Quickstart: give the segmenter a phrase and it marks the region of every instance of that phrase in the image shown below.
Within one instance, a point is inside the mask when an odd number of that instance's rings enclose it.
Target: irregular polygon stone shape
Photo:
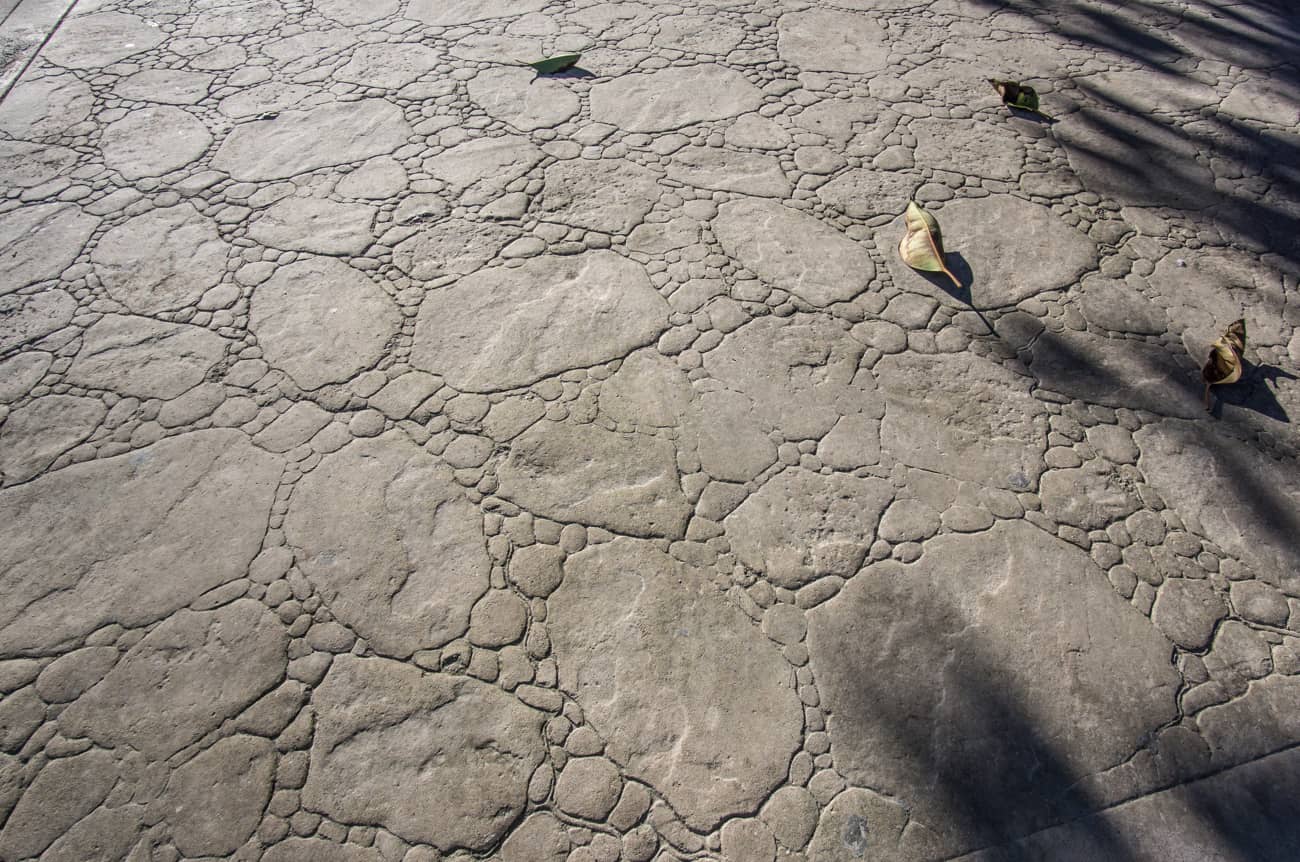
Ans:
[[[638,347],[652,344],[667,326],[669,305],[653,288],[642,266],[606,250],[570,256],[547,256],[531,259],[517,267],[496,267],[483,270],[429,294],[420,307],[411,354],[412,365],[445,376],[451,385],[462,391],[487,392],[516,388],[572,368],[587,367],[624,355]]]
[[[1043,332],[1029,349],[1029,369],[1043,387],[1074,398],[1107,406],[1146,410],[1175,417],[1194,418],[1204,414],[1199,370],[1192,361],[1179,359],[1160,346],[1128,339],[1108,338],[1067,331],[1063,333]]]
[[[1258,255],[1233,249],[1204,248],[1170,253],[1160,260],[1147,282],[1156,289],[1167,304],[1169,320],[1183,330],[1183,340],[1199,364],[1208,353],[1209,346],[1232,322],[1245,318],[1249,345],[1282,345],[1287,337],[1279,310],[1287,302],[1282,273],[1260,262]]]
[[[333,73],[336,79],[369,87],[385,89],[398,89],[413,82],[433,69],[442,60],[442,54],[438,51],[419,43],[389,43],[363,45],[356,50],[349,62]]]
[[[730,389],[744,393],[753,403],[753,414],[765,431],[780,430],[787,439],[806,439],[824,436],[841,416],[861,412],[878,415],[880,407],[870,375],[857,375],[858,364],[865,349],[830,317],[818,314],[798,314],[785,318],[769,316],[753,322],[728,335],[719,347],[705,354],[704,365],[710,376]]]
[[[248,236],[259,243],[274,248],[305,251],[326,255],[359,255],[374,241],[372,230],[377,212],[373,206],[356,203],[341,203],[325,199],[289,197],[275,203],[251,221],[248,228]]]
[[[7,484],[27,480],[39,474],[61,454],[90,435],[106,414],[108,408],[98,399],[56,394],[39,398],[14,410],[0,428],[0,480]]]
[[[231,95],[220,100],[219,109],[224,115],[238,119],[295,108],[302,108],[305,100],[313,96],[318,96],[319,91],[305,85],[290,84],[278,81],[271,81],[264,84],[237,90]]]
[[[109,314],[86,329],[81,347],[67,373],[67,382],[89,388],[110,390],[119,394],[153,398],[171,399],[200,383],[209,371],[224,356],[226,340],[206,329],[190,325],[164,323],[143,317]]]
[[[52,364],[53,358],[48,352],[32,351],[18,354],[4,360],[0,360],[0,404],[12,403],[28,393],[44,375]]]
[[[848,300],[865,290],[875,275],[875,265],[867,250],[838,231],[817,219],[773,201],[741,197],[721,206],[712,227],[725,252],[770,284],[794,294],[817,307]]]
[[[139,17],[117,12],[97,12],[97,13],[72,17],[60,26],[48,45],[40,51],[43,59],[54,64],[74,69],[93,69],[111,64],[137,53],[149,50],[161,44],[168,36],[159,28],[150,26]]]
[[[69,172],[78,159],[76,151],[61,146],[37,144],[21,141],[0,141],[0,183],[7,187],[24,189],[39,186]]]
[[[1084,530],[1102,529],[1111,523],[1127,516],[1141,507],[1141,502],[1134,491],[1125,485],[1117,475],[1107,470],[1088,465],[1080,468],[1053,470],[1042,477],[1039,491],[1043,513],[1056,522],[1071,525]]]
[[[895,799],[907,799],[914,819],[941,834],[941,857],[1027,833],[1086,811],[1086,797],[1072,789],[1078,780],[1126,761],[1154,731],[1177,715],[1175,700],[1181,681],[1170,660],[1171,646],[1140,613],[1114,591],[1086,553],[1022,521],[1002,522],[980,535],[943,535],[927,541],[925,556],[908,566],[887,560],[854,579],[833,599],[810,612],[809,645],[829,723],[837,770],[852,784],[868,784]]]
[[[262,604],[250,599],[240,599],[215,611],[199,612],[182,609],[151,631],[124,656],[106,677],[59,716],[60,730],[69,737],[86,736],[107,747],[128,745],[152,759],[165,759],[220,726],[226,718],[233,717],[284,678],[288,635],[280,621]]]
[[[168,69],[144,69],[122,79],[114,88],[114,93],[125,99],[140,101],[149,101],[177,105],[191,105],[199,103],[206,97],[214,79],[212,74]]]
[[[121,654],[115,646],[92,646],[75,650],[60,657],[46,666],[36,681],[36,690],[46,703],[66,703],[74,700],[102,678],[116,663]]]
[[[1197,716],[1197,723],[1217,762],[1224,765],[1246,762],[1281,749],[1292,747],[1300,736],[1300,713],[1293,707],[1300,695],[1300,677],[1275,674],[1266,678],[1252,681],[1246,693],[1228,703],[1207,708]],[[1274,781],[1267,781],[1261,786],[1276,787]]]
[[[380,156],[370,160],[343,177],[335,187],[335,191],[338,195],[369,200],[381,200],[395,196],[406,187],[408,178],[405,170],[399,162],[389,156]]]
[[[227,137],[212,159],[212,167],[230,173],[235,179],[251,181],[280,179],[317,168],[358,161],[393,151],[405,143],[412,133],[400,107],[378,98],[330,104],[307,110],[282,112],[276,118],[239,124]]]
[[[816,862],[855,862],[860,859],[871,858],[880,862],[901,862],[906,856],[892,852],[902,841],[905,827],[924,830],[924,824],[914,822],[909,824],[909,812],[897,801],[862,788],[850,787],[837,794],[821,814],[807,856]]]
[[[506,185],[525,174],[544,157],[544,153],[524,137],[507,135],[497,137],[472,140],[453,147],[427,160],[426,167],[433,176],[445,182],[457,192],[473,187],[487,200],[500,194]]]
[[[544,423],[531,427],[512,442],[508,457],[498,466],[499,495],[536,514],[561,522],[574,521],[633,536],[682,538],[691,509],[678,484],[674,446],[664,438],[608,431],[595,425]]]
[[[546,169],[544,186],[541,199],[541,210],[549,220],[587,229],[623,235],[639,224],[654,204],[660,192],[655,174],[626,160],[589,160],[577,159],[559,162]]]
[[[1258,574],[1281,578],[1293,577],[1300,569],[1300,550],[1295,539],[1300,533],[1300,486],[1292,465],[1272,460],[1252,446],[1207,428],[1204,422],[1164,421],[1146,426],[1133,435],[1141,453],[1138,464],[1145,477],[1190,525],[1229,553],[1251,565]]]
[[[507,123],[516,129],[527,132],[556,126],[576,114],[580,107],[579,97],[561,82],[537,76],[532,69],[505,67],[493,67],[479,72],[467,85],[468,94],[489,116]]]
[[[569,815],[597,822],[603,821],[613,809],[619,798],[622,787],[621,777],[615,764],[603,757],[588,756],[570,758],[558,776],[554,792],[557,806]]]
[[[590,724],[607,742],[607,754],[630,775],[653,786],[693,830],[709,831],[727,816],[753,812],[774,788],[784,781],[790,760],[800,741],[802,716],[791,669],[755,625],[711,586],[709,573],[678,562],[646,542],[620,538],[575,554],[566,561],[564,584],[550,597],[548,622],[564,689],[576,698]]]
[[[731,21],[712,16],[694,15],[679,15],[662,19],[653,40],[659,46],[700,54],[726,55],[744,39],[744,29]]]
[[[0,297],[0,353],[5,353],[13,348],[38,339],[67,325],[76,313],[77,302],[70,294],[62,290],[43,290],[38,293],[20,296],[11,295]]]
[[[398,0],[375,0],[362,5],[348,0],[314,0],[313,9],[320,14],[345,26],[371,23],[387,18],[398,10]]]
[[[869,73],[884,68],[888,63],[889,47],[884,30],[875,19],[867,15],[820,9],[784,13],[778,20],[778,50],[782,59],[807,71],[835,71],[853,73]]]
[[[881,446],[887,452],[907,465],[993,486],[1024,490],[1033,487],[1044,468],[1042,457],[1046,443],[1046,408],[1029,394],[1033,382],[990,361],[970,355],[930,356],[904,354],[883,357],[874,368],[887,405],[881,429]]]
[[[590,91],[590,108],[593,121],[609,123],[629,132],[655,132],[676,129],[703,121],[719,120],[756,110],[762,103],[762,92],[738,72],[721,66],[706,64],[688,67],[673,67],[653,72],[624,75],[594,86]]]
[[[243,36],[261,31],[277,29],[284,16],[284,7],[275,0],[240,0],[229,5],[207,9],[189,28],[190,35],[196,37],[225,36]]]
[[[512,832],[502,845],[500,855],[502,862],[566,862],[571,843],[564,824],[549,813],[542,811],[530,816]]]
[[[162,798],[175,845],[185,856],[217,856],[234,853],[256,830],[270,796],[275,763],[275,749],[271,741],[247,735],[237,735],[219,741],[177,769],[171,777]]]
[[[671,179],[700,188],[733,191],[761,197],[787,198],[791,192],[791,186],[776,158],[714,147],[689,147],[674,154],[666,172]]]
[[[1064,223],[1046,207],[1006,195],[994,195],[983,198],[954,200],[938,211],[949,266],[963,278],[964,288],[955,294],[952,284],[908,268],[896,252],[895,243],[904,233],[901,216],[884,231],[890,242],[886,260],[895,283],[906,290],[922,293],[952,307],[988,309],[1010,306],[1044,291],[1064,289],[1076,283],[1082,274],[1097,265],[1097,246],[1088,236]],[[1032,259],[1034,266],[1024,265]]]
[[[1143,334],[1159,334],[1164,332],[1168,325],[1164,310],[1123,281],[1091,277],[1084,279],[1082,292],[1078,299],[1084,317],[1091,323],[1105,330]]]
[[[188,201],[171,207],[151,210],[112,228],[101,237],[91,255],[98,276],[111,296],[137,315],[177,310],[195,304],[203,293],[218,282],[226,270],[228,246],[219,236],[214,221],[200,214]]]
[[[875,536],[880,517],[894,495],[892,484],[882,479],[864,479],[842,474],[821,475],[798,467],[782,471],[738,506],[724,521],[736,557],[749,568],[763,574],[777,586],[793,589],[827,574],[847,578],[857,573]]]
[[[420,649],[440,646],[466,632],[471,606],[487,590],[490,565],[481,528],[481,516],[452,479],[452,471],[396,433],[371,440],[357,441],[328,456],[297,485],[284,526],[288,542],[299,549],[297,564],[322,594],[335,616],[363,637],[380,653],[405,658]]]
[[[546,754],[541,728],[545,716],[499,689],[470,678],[424,673],[409,665],[378,658],[361,659],[346,654],[337,658],[311,698],[317,716],[308,779],[302,790],[303,805],[345,823],[379,825],[410,842],[431,843],[445,852],[460,847],[481,851],[497,843],[524,808],[528,779]]]
[[[0,614],[0,654],[45,653],[113,621],[133,628],[158,620],[214,587],[243,576],[259,547],[282,468],[280,460],[252,446],[236,431],[201,431],[168,439],[132,453],[74,465],[25,485],[0,492],[0,506],[8,514],[0,526],[0,571],[6,572]]]
[[[939,169],[974,177],[982,177],[1006,181],[1017,181],[1022,171],[1025,158],[1024,149],[1015,137],[1007,134],[1003,126],[973,121],[959,121],[932,119],[918,119],[909,124],[908,129],[917,139],[914,156],[917,164],[926,168]]]
[[[0,295],[16,291],[35,283],[56,277],[75,260],[101,220],[84,213],[73,204],[40,204],[35,206],[23,207],[0,215],[0,261],[4,265],[6,277],[0,287]]]
[[[694,431],[697,452],[704,471],[713,478],[727,481],[742,482],[752,479],[777,460],[777,446],[755,416],[753,402],[744,394],[728,390],[702,392],[688,419]]]
[[[634,351],[622,363],[618,371],[601,384],[600,409],[618,422],[649,427],[672,427],[679,423],[690,402],[692,395],[690,384],[685,375],[674,362],[652,349]]]
[[[121,173],[128,180],[159,176],[189,164],[200,157],[212,141],[212,137],[201,120],[181,108],[169,106],[137,108],[105,128],[99,141],[106,166]]]
[[[543,11],[547,5],[545,0],[411,0],[405,16],[432,26],[450,26],[497,18],[514,18]]]
[[[85,120],[93,109],[94,97],[88,85],[71,75],[61,74],[33,80],[25,80],[17,84],[0,104],[0,130],[16,138],[25,139],[41,138],[61,134],[74,125]]]
[[[96,808],[106,797],[117,781],[116,768],[111,753],[100,750],[91,750],[76,756],[51,760],[39,773],[18,802],[0,834],[0,856],[6,859],[24,859],[37,856],[69,828]]]
[[[1070,122],[1053,127],[1053,135],[1060,141],[1071,164],[1087,190],[1125,205],[1142,206],[1165,206],[1200,209],[1214,202],[1218,196],[1210,169],[1197,160],[1197,144],[1193,138],[1147,114],[1140,115],[1085,108],[1071,115]],[[1163,153],[1157,161],[1149,156],[1154,152]]]
[[[303,389],[312,390],[329,383],[343,382],[380,359],[390,338],[396,333],[402,320],[397,306],[378,285],[357,270],[334,258],[310,257],[280,268],[254,291],[250,308],[250,324],[269,362],[288,373]]]
[[[431,280],[446,275],[467,275],[481,268],[499,253],[502,248],[519,235],[518,229],[494,224],[455,218],[441,221],[403,240],[394,247],[393,256],[394,265],[414,278],[422,280]]]
[[[116,808],[100,807],[76,823],[51,844],[41,858],[49,862],[110,862],[128,858],[130,851],[136,843],[141,827],[139,807],[129,805]]]
[[[33,688],[23,688],[6,696],[0,703],[0,750],[9,753],[18,753],[33,733],[45,721],[45,706],[41,699]]]
[[[268,848],[262,858],[263,862],[382,862],[383,858],[377,849],[353,844],[341,844],[322,838],[305,838],[291,837]]]

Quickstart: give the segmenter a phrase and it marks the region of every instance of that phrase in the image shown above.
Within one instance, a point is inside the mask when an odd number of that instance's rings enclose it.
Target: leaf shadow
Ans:
[[[1212,388],[1213,401],[1210,413],[1217,419],[1222,418],[1225,405],[1255,412],[1272,420],[1289,424],[1291,420],[1285,408],[1278,399],[1270,384],[1275,384],[1278,379],[1294,380],[1298,377],[1274,365],[1263,365],[1244,360],[1245,370],[1242,380],[1233,385]]]

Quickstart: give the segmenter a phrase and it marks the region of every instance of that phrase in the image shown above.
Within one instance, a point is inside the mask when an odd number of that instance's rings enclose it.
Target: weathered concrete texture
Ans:
[[[619,539],[577,554],[565,565],[565,581],[554,595],[549,625],[563,673],[562,684],[577,699],[595,728],[609,741],[609,756],[664,795],[690,826],[710,830],[728,815],[751,812],[783,778],[798,741],[801,719],[791,671],[749,620],[709,588],[703,571],[678,562],[642,541]]]
[[[911,801],[913,818],[939,835],[949,853],[1023,835],[1072,816],[1087,802],[1070,789],[1082,779],[1120,764],[1142,746],[1146,736],[1174,717],[1178,677],[1169,661],[1172,646],[1140,613],[1124,604],[1083,552],[1024,523],[998,526],[976,537],[939,537],[928,543],[924,558],[908,566],[883,562],[849,583],[837,598],[811,612],[810,647],[832,715],[830,726],[838,770],[850,779]]]

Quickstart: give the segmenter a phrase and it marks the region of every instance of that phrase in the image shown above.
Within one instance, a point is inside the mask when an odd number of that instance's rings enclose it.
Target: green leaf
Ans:
[[[1034,88],[1014,81],[988,79],[990,83],[999,94],[1004,104],[1014,108],[1034,113],[1046,118],[1048,116],[1039,110],[1039,97]]]
[[[571,68],[577,64],[581,57],[580,52],[560,55],[528,63],[528,65],[536,70],[540,75],[554,74]]]
[[[899,245],[899,255],[907,265],[918,270],[930,272],[941,272],[948,276],[958,288],[962,288],[961,282],[946,266],[940,228],[934,216],[912,201],[908,205],[904,216],[906,232]]]

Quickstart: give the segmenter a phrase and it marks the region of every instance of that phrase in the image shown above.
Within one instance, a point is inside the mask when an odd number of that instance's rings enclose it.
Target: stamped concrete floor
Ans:
[[[764,0],[693,5],[652,0],[78,0],[0,105],[0,861],[417,862],[995,860],[1221,862],[1300,859],[1300,91],[1298,15],[1260,0]],[[895,251],[910,196],[939,217],[963,291],[904,268]],[[1214,336],[1244,315],[1249,369],[1206,414],[1197,369]],[[985,78],[1030,79],[1056,122],[1009,116]],[[539,79],[517,61],[581,50],[581,70]]]

